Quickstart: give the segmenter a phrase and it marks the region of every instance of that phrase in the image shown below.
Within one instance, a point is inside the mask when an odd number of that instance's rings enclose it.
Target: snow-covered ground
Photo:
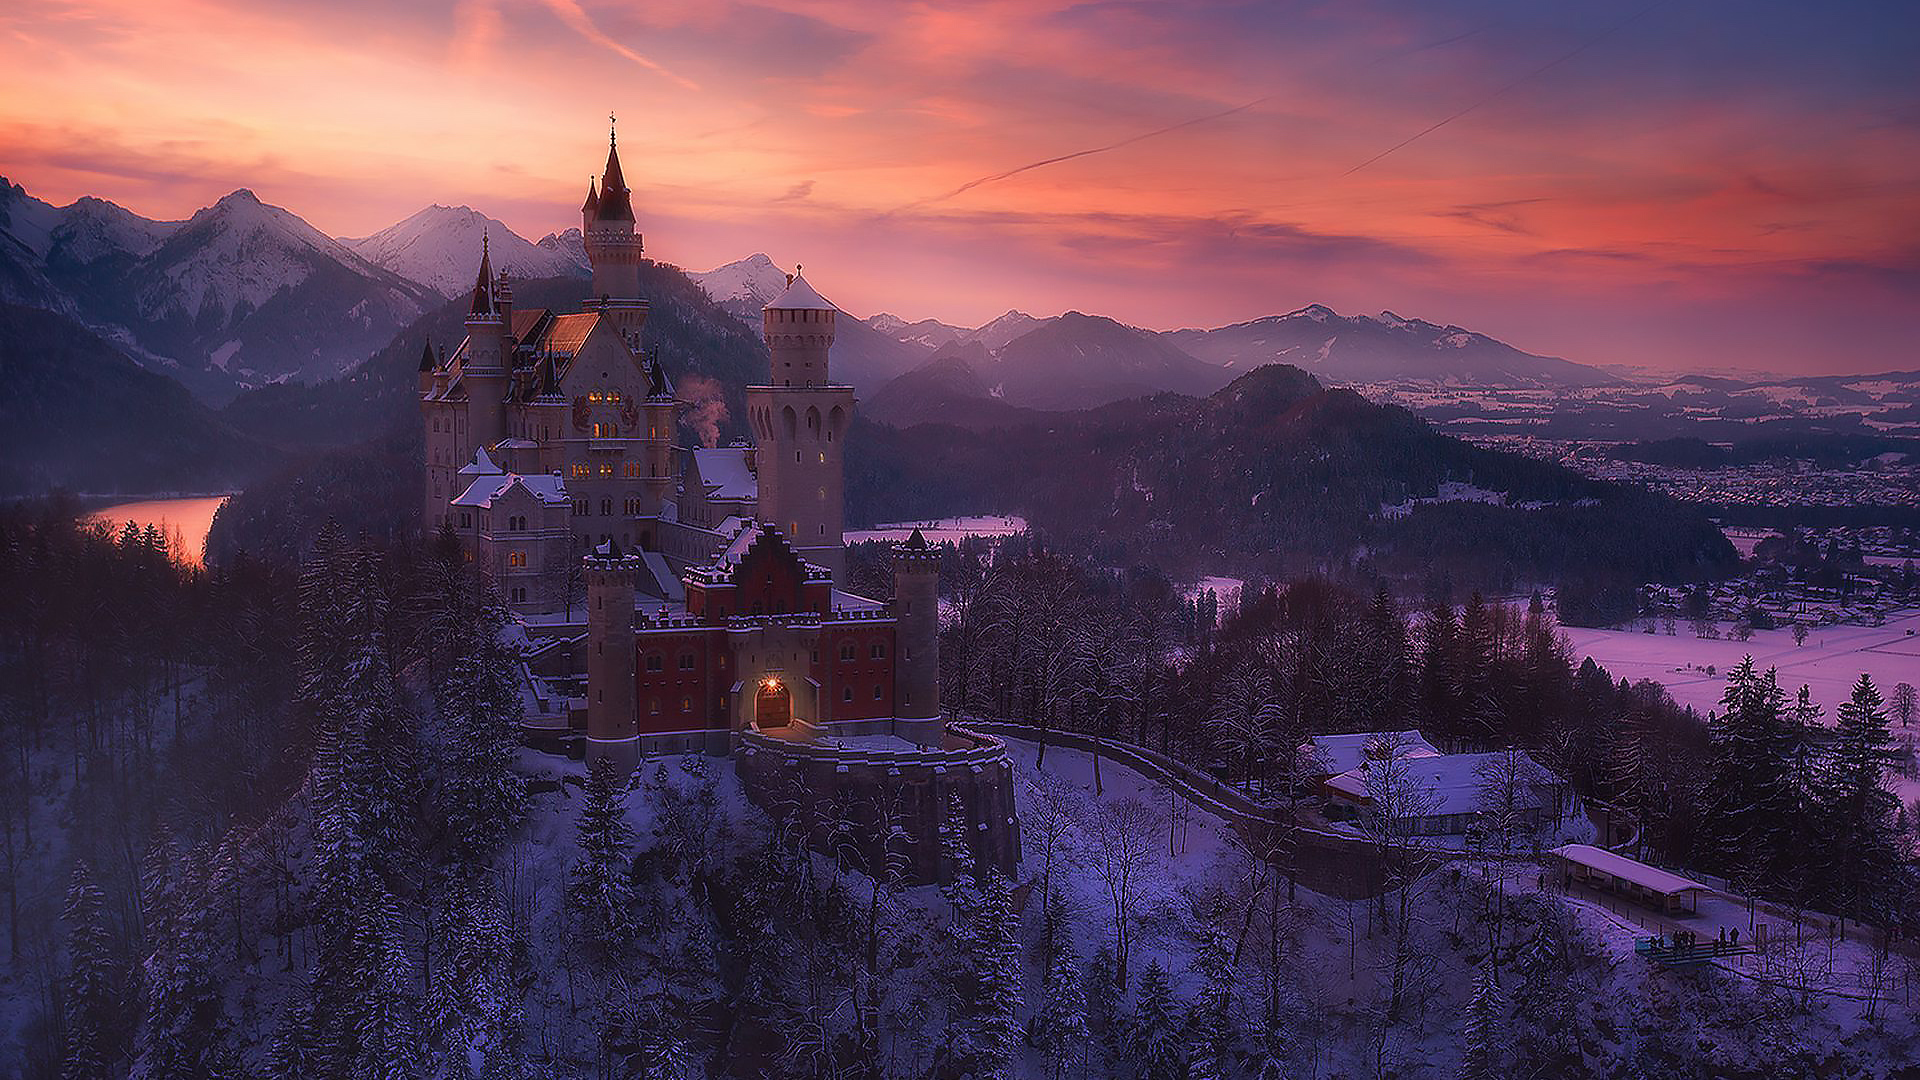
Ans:
[[[1901,681],[1920,686],[1920,613],[1907,613],[1876,627],[1837,625],[1813,628],[1804,645],[1796,645],[1789,629],[1756,631],[1750,641],[1701,639],[1692,635],[1682,623],[1678,635],[1566,627],[1576,663],[1589,656],[1617,679],[1650,679],[1663,684],[1677,702],[1703,712],[1718,708],[1728,670],[1750,655],[1759,669],[1776,668],[1779,682],[1791,698],[1805,684],[1831,720],[1834,708],[1846,699],[1862,672],[1871,676],[1884,697]]]
[[[916,528],[920,530],[927,541],[934,544],[954,542],[973,536],[996,537],[1014,535],[1027,530],[1027,521],[1020,516],[978,515],[905,522],[883,523],[871,530],[854,530],[843,533],[843,542],[849,544],[871,541],[901,541],[907,539]]]

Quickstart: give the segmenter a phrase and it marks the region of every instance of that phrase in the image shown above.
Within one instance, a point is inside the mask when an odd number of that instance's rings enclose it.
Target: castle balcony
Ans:
[[[587,440],[587,447],[590,452],[616,452],[624,450],[632,440],[622,437],[594,437]]]

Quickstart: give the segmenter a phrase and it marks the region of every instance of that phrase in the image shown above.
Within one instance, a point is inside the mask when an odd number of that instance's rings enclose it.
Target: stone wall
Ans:
[[[1003,742],[951,725],[942,747],[911,748],[827,740],[786,739],[750,730],[735,733],[733,755],[747,795],[785,828],[801,829],[813,850],[844,858],[868,873],[893,858],[911,885],[951,880],[952,868],[944,857],[941,822],[954,817],[968,835],[977,874],[989,866],[1012,878],[1020,858],[1020,835],[1014,800],[1012,769]],[[882,848],[889,835],[899,836],[889,851]]]

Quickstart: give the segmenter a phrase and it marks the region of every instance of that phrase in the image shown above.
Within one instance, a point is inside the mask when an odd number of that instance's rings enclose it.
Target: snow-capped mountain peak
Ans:
[[[466,205],[452,207],[434,204],[368,237],[343,239],[342,243],[369,262],[452,298],[471,287],[484,235],[488,239],[493,265],[513,278],[541,278],[582,274],[586,270],[583,247],[578,258],[560,246],[537,245],[522,238],[504,224]]]
[[[757,315],[759,309],[779,295],[786,288],[786,272],[765,253],[756,253],[742,259],[688,275],[717,303],[725,307],[738,308],[740,313]]]

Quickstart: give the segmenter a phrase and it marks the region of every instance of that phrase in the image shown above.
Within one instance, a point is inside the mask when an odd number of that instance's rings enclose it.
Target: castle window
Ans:
[[[846,643],[841,646],[840,656],[841,662],[849,662],[855,659],[855,646],[851,643]]]
[[[660,712],[660,701],[657,697],[650,700],[650,713],[657,716]]]
[[[820,452],[819,457],[819,464],[826,464],[826,457],[824,452]],[[824,492],[823,495],[824,498]]]
[[[883,697],[883,687],[877,683],[874,687],[873,698],[876,701],[880,701]]]
[[[590,513],[590,500],[583,497],[573,499],[572,504],[573,514],[577,516],[583,516]]]
[[[614,477],[614,466],[610,463],[604,463],[599,466],[598,474],[601,478],[608,479]]]
[[[524,568],[527,564],[526,554],[523,552],[515,551],[508,554],[508,566],[511,568]]]
[[[679,658],[679,669],[683,671],[689,671],[693,669],[695,665],[695,658],[692,652],[683,652]]]
[[[824,487],[817,488],[817,497],[819,500],[824,502],[826,498],[826,491]]]
[[[811,655],[810,659],[811,663],[816,664],[820,662],[820,651],[816,648],[811,651]]]
[[[612,502],[611,498],[603,498],[601,502],[601,509],[600,511],[602,516],[612,516]]]
[[[795,460],[796,464],[801,463],[801,452],[797,450],[795,452]]]
[[[691,705],[691,701],[689,697],[683,697],[681,701],[680,710],[684,713],[690,711]]]
[[[870,659],[878,660],[885,658],[885,645],[880,643],[875,643],[870,648]]]
[[[623,475],[628,478],[638,478],[640,475],[640,467],[638,463],[628,463],[623,466]]]
[[[658,653],[651,653],[647,655],[646,664],[646,670],[649,672],[661,672],[664,668],[664,661],[662,655]]]
[[[843,690],[843,702],[851,703],[853,699],[853,694],[850,686]]]
[[[570,469],[571,476],[576,479],[583,479],[591,476],[591,470],[589,466],[585,464],[573,464]]]
[[[462,511],[460,517],[460,524],[462,528],[471,528],[471,514],[467,511]]]

